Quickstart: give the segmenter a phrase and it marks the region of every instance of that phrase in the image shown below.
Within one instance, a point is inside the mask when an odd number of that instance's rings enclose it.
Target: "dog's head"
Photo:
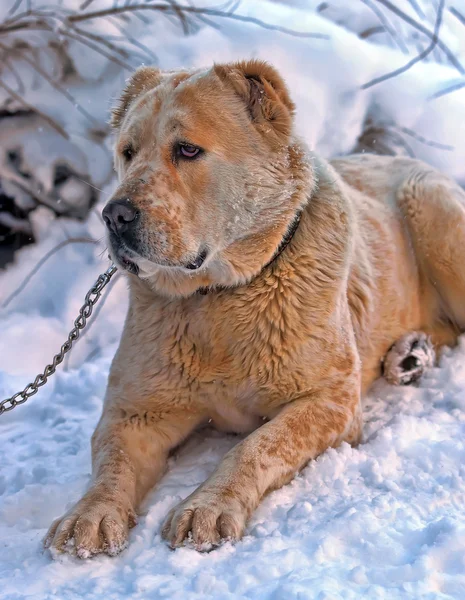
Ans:
[[[250,280],[272,258],[296,211],[304,202],[311,171],[301,148],[292,138],[293,104],[283,81],[275,69],[260,60],[226,65],[217,65],[209,70],[166,72],[150,67],[142,67],[131,77],[113,114],[112,125],[116,129],[115,162],[120,181],[119,187],[104,209],[103,216],[109,231],[110,254],[121,267],[147,280],[159,291],[171,295],[188,295],[203,286],[232,286]]]

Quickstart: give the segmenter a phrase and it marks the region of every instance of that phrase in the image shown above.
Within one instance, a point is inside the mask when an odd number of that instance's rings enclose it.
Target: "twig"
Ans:
[[[195,18],[199,21],[216,30],[219,31],[221,30],[221,27],[216,23],[212,20],[204,16],[199,15],[195,15]]]
[[[90,4],[94,2],[94,0],[86,0],[79,6],[79,10],[83,10],[87,8]]]
[[[449,145],[444,144],[430,140],[429,140],[412,130],[408,128],[403,126],[399,126],[395,125],[394,127],[403,133],[411,137],[422,144],[442,150],[449,151],[454,151],[456,147]]]
[[[0,224],[8,228],[16,233],[20,232],[31,235],[32,231],[31,226],[28,220],[19,218],[8,212],[4,211],[0,211]]]
[[[414,153],[413,149],[407,142],[399,133],[394,130],[395,131],[390,131],[394,138],[394,142],[396,139],[397,141],[405,150],[410,158],[416,158],[415,151]]]
[[[53,119],[41,111],[36,107],[30,104],[26,101],[3,81],[0,78],[0,87],[2,87],[15,99],[19,102],[25,107],[35,113],[43,119],[54,129],[67,140],[69,140],[69,137],[65,130]]]
[[[108,53],[92,42],[97,42],[97,43],[107,47],[111,51],[117,53],[125,58],[129,57],[129,53],[104,39],[103,36],[99,36],[83,30],[71,25],[62,18],[55,15],[46,14],[47,17],[59,20],[60,24],[58,29],[50,24],[43,16],[44,12],[37,12],[36,15],[40,14],[40,17],[28,18],[23,21],[16,22],[8,21],[0,26],[0,35],[15,32],[26,29],[29,30],[45,30],[59,34],[72,39],[86,46],[127,70],[132,70],[133,66]],[[23,16],[30,17],[24,13]],[[93,41],[90,42],[87,38]]]
[[[401,10],[389,0],[375,0],[384,6],[403,20],[422,33],[427,36],[430,40],[434,40],[434,34],[425,27],[416,21],[406,13]],[[437,45],[446,55],[452,65],[463,75],[465,74],[465,70],[454,54],[442,40],[437,39]]]
[[[44,205],[50,208],[58,214],[65,212],[66,208],[65,206],[61,207],[59,203],[53,200],[38,190],[33,189],[32,185],[25,179],[19,175],[0,165],[0,177],[16,185],[21,189],[26,192],[39,203]]]
[[[59,13],[67,17],[73,12],[54,5],[52,10],[41,9],[29,10],[19,14],[3,22],[0,26],[0,33],[7,33],[12,30],[16,30],[18,20],[21,24],[22,20],[29,18],[38,19],[42,18],[47,19],[60,19],[64,18]],[[24,24],[23,26],[20,28],[24,28]]]
[[[21,13],[20,13],[15,16],[13,16],[3,22],[2,27],[9,24],[14,23],[14,22],[30,15],[30,13],[29,11],[25,11]]]
[[[22,96],[25,92],[25,87],[23,82],[19,74],[16,69],[11,63],[9,59],[8,52],[4,52],[2,59],[7,68],[9,69],[16,81],[18,89],[18,94]]]
[[[95,42],[103,45],[110,50],[118,54],[124,58],[130,58],[130,53],[123,48],[120,48],[106,39],[103,35],[94,34],[89,31],[85,30],[73,25],[71,30]],[[62,32],[66,35],[66,29]]]
[[[16,0],[12,6],[9,10],[7,14],[9,15],[13,15],[20,6],[22,4],[23,0]]]
[[[62,34],[92,49],[106,58],[125,69],[131,71],[133,70],[133,66],[129,64],[110,54],[92,42],[85,38],[80,37],[80,35],[83,35],[79,29],[79,34],[67,30],[65,31],[61,31]],[[104,40],[100,40],[100,43],[109,44]],[[85,33],[90,37],[88,32]]]
[[[13,33],[25,29],[33,29],[53,31],[53,27],[43,18],[37,18],[35,19],[25,20],[9,24],[6,22],[0,25],[0,35],[4,34]]]
[[[370,0],[361,0],[362,3],[372,10],[382,24],[386,31],[391,37],[398,46],[401,51],[405,54],[408,54],[408,49],[401,37],[397,33],[394,28],[389,22],[382,10],[381,10]]]
[[[430,100],[439,98],[459,90],[465,87],[465,81],[461,81],[461,82],[456,83],[449,86],[435,93],[429,97]]]
[[[128,6],[117,6],[102,10],[72,15],[66,18],[66,22],[73,23],[80,22],[89,20],[127,12],[142,11],[156,11],[168,13],[172,13],[181,9],[183,13],[196,14],[236,20],[257,25],[265,29],[278,31],[293,36],[306,38],[329,39],[328,35],[320,33],[305,32],[301,32],[282,27],[269,24],[257,18],[237,14],[214,9],[183,6],[172,3],[170,4],[135,4]]]
[[[416,0],[407,0],[417,14],[419,18],[425,18],[425,14],[422,10],[418,3],[417,4]]]
[[[449,10],[459,21],[461,24],[465,26],[465,16],[460,13],[455,7],[450,7]]]
[[[35,69],[50,85],[58,91],[73,104],[74,107],[94,125],[98,124],[97,123],[96,119],[86,111],[68,91],[50,77],[46,71],[39,65],[37,61],[30,59],[25,53],[27,49],[22,49],[21,57]],[[0,42],[0,46],[4,51],[13,50]]]
[[[188,35],[189,33],[189,22],[186,16],[174,1],[175,0],[167,0],[167,1],[172,7],[174,12],[178,18],[181,23],[184,35]]]
[[[441,0],[438,8],[436,21],[432,40],[428,47],[402,67],[395,70],[382,76],[375,78],[372,80],[361,86],[361,89],[366,89],[399,75],[409,70],[411,67],[425,59],[433,50],[436,46],[438,41],[438,36],[442,20],[444,6],[445,0]]]
[[[137,18],[137,19],[145,24],[149,24],[151,20],[146,17],[135,12],[136,13],[133,13],[135,18]],[[121,18],[122,18],[126,15],[122,15]]]
[[[64,247],[70,244],[79,243],[89,243],[96,244],[98,241],[88,238],[70,238],[63,241],[56,246],[44,255],[15,290],[7,298],[2,304],[2,308],[6,308],[10,302],[22,292],[32,278],[48,260],[51,257]]]
[[[129,53],[108,42],[100,36],[95,35],[75,27],[70,28],[66,25],[62,25],[58,30],[59,34],[74,40],[90,48],[116,64],[127,70],[131,71],[134,67],[129,64],[110,54],[91,42],[86,37],[101,44],[127,58]],[[0,24],[0,35],[18,31],[25,29],[30,30],[48,31],[52,32],[57,31],[45,20],[41,18],[24,21],[6,26]]]
[[[149,59],[157,62],[158,60],[157,56],[144,44],[140,42],[130,35],[124,28],[120,26],[120,24],[116,22],[116,19],[113,19],[112,22],[113,26],[117,28],[123,35],[123,39],[125,39],[136,47],[144,51]]]
[[[106,192],[100,188],[81,178],[76,175],[74,175],[74,178],[84,183],[90,187],[104,194],[109,195],[111,195],[107,192]]]
[[[386,32],[386,28],[381,25],[377,25],[368,28],[360,33],[359,36],[362,39],[367,39],[373,35]]]

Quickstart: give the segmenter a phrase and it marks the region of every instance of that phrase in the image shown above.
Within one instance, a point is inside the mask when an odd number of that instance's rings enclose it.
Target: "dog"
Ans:
[[[268,63],[253,60],[190,71],[165,72],[145,66],[134,73],[113,112],[112,124],[116,131],[115,164],[121,183],[103,211],[111,256],[128,278],[130,302],[121,342],[111,367],[103,412],[92,439],[93,482],[79,503],[52,524],[44,544],[54,552],[71,551],[83,559],[101,552],[113,555],[124,549],[141,500],[163,475],[169,453],[207,420],[223,430],[249,434],[226,455],[212,476],[168,514],[161,533],[174,549],[190,540],[198,550],[209,550],[225,540],[240,540],[250,516],[265,494],[286,484],[310,461],[329,448],[362,440],[362,397],[382,371],[391,383],[403,384],[418,378],[434,361],[435,351],[445,344],[453,345],[465,325],[465,194],[458,185],[422,162],[407,158],[358,155],[326,161],[309,151],[294,129],[294,105],[281,75]]]

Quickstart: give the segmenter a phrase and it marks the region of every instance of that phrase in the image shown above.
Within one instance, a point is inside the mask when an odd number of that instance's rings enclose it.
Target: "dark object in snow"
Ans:
[[[6,194],[2,187],[0,181],[0,269],[4,267],[13,260],[15,251],[23,246],[34,242],[34,238],[28,218],[27,213],[16,205],[14,198]]]
[[[89,177],[72,166],[69,157],[57,159],[56,153],[45,157],[39,164],[50,170],[52,178],[49,185],[44,184],[37,165],[31,164],[26,148],[29,140],[29,132],[33,136],[36,126],[33,116],[25,111],[13,111],[0,110],[0,122],[2,126],[2,151],[0,158],[0,270],[14,259],[15,252],[25,245],[35,242],[30,216],[37,207],[44,206],[50,210],[58,217],[62,216],[81,220],[85,219],[97,200],[96,188],[88,181]]]

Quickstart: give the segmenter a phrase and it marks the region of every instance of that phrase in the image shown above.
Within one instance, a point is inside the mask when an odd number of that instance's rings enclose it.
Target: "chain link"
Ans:
[[[28,384],[23,390],[0,402],[0,415],[12,410],[17,406],[24,403],[32,396],[36,394],[39,388],[46,384],[49,377],[55,373],[56,369],[63,361],[65,356],[71,349],[74,342],[78,340],[80,333],[86,326],[87,322],[93,311],[94,306],[99,299],[103,290],[117,270],[117,268],[113,263],[104,273],[100,275],[94,284],[87,293],[85,297],[85,301],[79,312],[79,316],[75,319],[73,328],[70,332],[67,339],[61,347],[60,351],[53,357],[52,363],[47,365],[42,373],[37,375],[34,382]]]

